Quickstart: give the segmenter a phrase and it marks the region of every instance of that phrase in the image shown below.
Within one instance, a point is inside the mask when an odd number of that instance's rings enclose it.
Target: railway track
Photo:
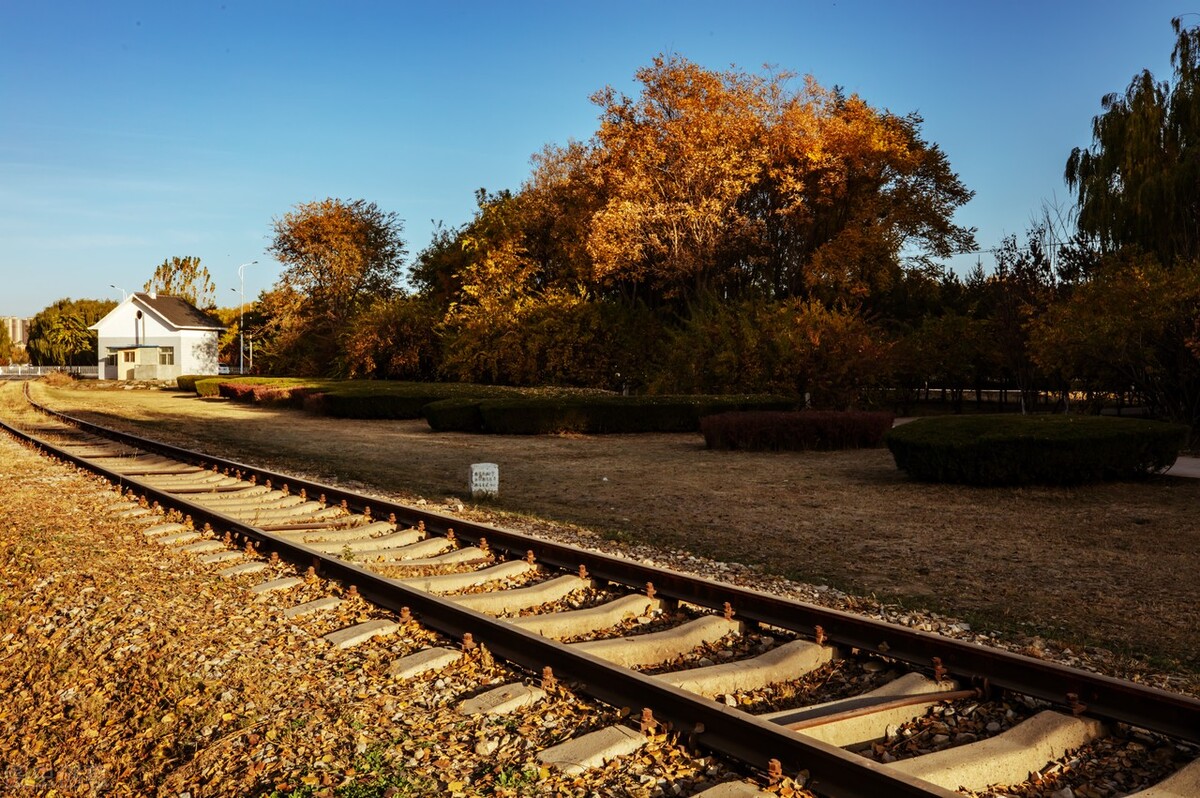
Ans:
[[[393,663],[393,675],[413,677],[445,666],[476,645],[524,670],[530,677],[472,698],[464,712],[496,712],[540,697],[539,681],[562,682],[598,700],[629,711],[637,724],[608,727],[540,754],[544,764],[570,769],[636,750],[650,732],[668,730],[690,744],[742,763],[766,782],[787,774],[823,796],[948,796],[1021,781],[1069,753],[1133,734],[1176,751],[1169,767],[1144,768],[1156,775],[1131,794],[1146,796],[1200,795],[1200,700],[1050,663],[691,576],[397,504],[106,429],[38,408],[45,415],[21,424],[2,423],[10,433],[61,459],[101,474],[136,498],[113,511],[143,522],[145,536],[203,558],[227,578],[265,571],[267,557],[292,563],[298,575],[261,582],[250,589],[257,593],[291,590],[305,572],[340,581],[393,615],[328,634],[329,645],[348,648],[414,620],[460,643],[419,652]],[[795,682],[845,664],[878,677],[879,688],[863,694],[812,701],[759,714],[739,709],[768,686]],[[960,722],[1007,699],[1019,709],[984,725]],[[294,606],[291,618],[321,613],[336,599]],[[713,795],[753,794],[756,788],[733,782]],[[153,507],[175,511],[180,521],[166,521]]]

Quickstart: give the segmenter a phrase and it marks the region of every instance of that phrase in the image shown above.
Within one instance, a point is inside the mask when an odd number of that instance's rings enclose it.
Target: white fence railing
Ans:
[[[9,366],[0,366],[0,376],[7,377],[35,377],[57,372],[69,373],[77,376],[94,378],[98,377],[98,366],[42,366],[20,365],[11,365]]]

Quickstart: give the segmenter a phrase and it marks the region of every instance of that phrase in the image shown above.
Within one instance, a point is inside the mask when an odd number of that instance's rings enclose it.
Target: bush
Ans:
[[[430,403],[422,409],[422,414],[433,431],[455,431],[477,433],[482,431],[482,415],[480,411],[481,400],[469,398],[451,398]]]
[[[1141,477],[1171,466],[1189,430],[1185,426],[1139,420],[1065,416],[981,416],[924,418],[893,429],[884,437],[898,467],[922,481],[991,485],[1043,484],[1062,485]]]
[[[751,411],[722,413],[705,417],[699,423],[707,448],[722,450],[775,451],[829,450],[879,447],[895,416],[885,412],[861,412],[813,411],[787,412]]]
[[[194,384],[194,388],[197,394],[202,397],[216,397],[220,395],[220,385],[227,378],[211,377],[197,379]]]
[[[734,410],[769,409],[793,409],[796,402],[783,396],[690,396],[626,397],[618,396],[523,398],[482,400],[479,404],[482,431],[497,434],[542,434],[568,432],[595,434],[661,432],[694,432],[699,430],[701,418],[710,414]]]
[[[444,398],[444,394],[435,392],[403,394],[387,393],[371,394],[367,393],[351,394],[334,391],[325,391],[321,403],[321,407],[324,414],[332,417],[364,419],[420,419],[422,407]]]
[[[62,371],[55,371],[44,374],[39,380],[48,386],[60,388],[72,385],[77,381],[75,375]]]
[[[194,392],[196,382],[201,379],[204,379],[206,375],[181,375],[176,378],[176,386],[179,391],[190,392]]]

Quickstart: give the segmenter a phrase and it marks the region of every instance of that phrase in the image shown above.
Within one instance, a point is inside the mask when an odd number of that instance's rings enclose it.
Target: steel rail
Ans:
[[[460,641],[467,633],[502,659],[536,673],[549,666],[559,680],[596,699],[635,714],[649,708],[655,720],[696,745],[765,771],[776,758],[785,772],[809,771],[808,787],[835,798],[874,798],[880,794],[905,798],[956,798],[959,794],[896,771],[831,745],[799,735],[776,723],[763,720],[630,669],[614,665],[602,659],[467,608],[433,594],[420,591],[298,543],[271,534],[202,505],[198,505],[59,448],[37,436],[20,431],[0,419],[0,427],[52,455],[135,490],[149,501],[176,508],[185,507],[194,520],[229,532],[236,537],[257,541],[299,567],[317,564],[320,575],[354,585],[362,598],[402,616],[406,610],[427,626]]]
[[[652,581],[657,595],[719,610],[728,602],[740,619],[773,626],[808,636],[818,636],[818,626],[826,639],[838,645],[881,654],[918,668],[942,670],[962,681],[1028,695],[1071,710],[1151,730],[1200,744],[1200,701],[1195,698],[993,648],[924,632],[846,612],[717,582],[537,538],[360,494],[155,441],[88,422],[33,403],[39,409],[64,421],[98,431],[102,435],[180,459],[226,468],[326,497],[332,503],[346,501],[350,508],[361,512],[368,507],[377,518],[394,513],[398,520],[443,534],[452,527],[459,537],[476,542],[485,536],[490,547],[519,558],[531,549],[541,563],[571,571],[585,565],[590,576],[638,589]]]

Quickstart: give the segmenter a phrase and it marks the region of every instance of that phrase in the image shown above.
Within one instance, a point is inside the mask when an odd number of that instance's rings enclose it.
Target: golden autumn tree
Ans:
[[[354,317],[377,299],[390,297],[397,291],[406,249],[402,236],[403,224],[395,213],[382,210],[374,202],[329,199],[300,204],[273,223],[275,236],[267,251],[285,266],[274,292],[281,300],[267,305],[275,310],[270,317],[270,328],[277,336],[276,344],[288,339],[292,344],[276,346],[277,367],[307,373],[336,373],[346,370],[341,343]]]
[[[974,247],[973,231],[952,224],[953,212],[972,196],[951,170],[943,152],[920,137],[920,118],[877,111],[859,97],[821,88],[811,77],[792,89],[793,74],[750,75],[736,70],[713,72],[679,57],[659,58],[636,74],[643,93],[634,99],[606,89],[592,98],[602,109],[591,162],[603,204],[590,220],[589,247],[597,279],[648,286],[653,293],[667,298],[713,291],[740,294],[752,288],[773,297],[816,296],[827,301],[861,299],[898,278],[904,252],[915,267]]]
[[[784,73],[709,70],[681,58],[659,58],[636,74],[642,91],[629,97],[607,88],[592,96],[600,109],[600,127],[588,141],[548,147],[534,157],[532,173],[517,192],[480,193],[476,217],[455,231],[439,230],[432,245],[419,255],[409,279],[443,309],[444,374],[459,379],[655,387],[716,385],[738,390],[737,380],[670,374],[673,337],[666,330],[701,335],[709,321],[752,326],[763,318],[785,318],[756,351],[764,352],[761,385],[818,385],[829,361],[814,357],[803,376],[786,373],[800,366],[770,355],[807,330],[828,327],[813,301],[837,316],[836,329],[863,331],[861,339],[883,340],[864,320],[913,272],[936,258],[974,247],[972,231],[953,224],[953,212],[970,197],[939,149],[920,138],[920,119],[876,111],[863,100]],[[738,351],[714,352],[709,362],[732,363],[720,373],[738,374],[740,358],[751,349],[729,338]],[[827,390],[835,405],[853,391]],[[838,385],[866,385],[855,376]]]
[[[595,137],[594,179],[600,185],[605,204],[591,218],[588,242],[597,280],[646,286],[668,298],[712,289],[727,281],[729,269],[758,237],[757,225],[739,200],[760,180],[766,165],[764,126],[766,110],[762,79],[738,73],[714,73],[680,58],[659,58],[636,74],[644,89],[637,99],[619,95],[609,87],[592,97],[602,109],[600,128]]]

